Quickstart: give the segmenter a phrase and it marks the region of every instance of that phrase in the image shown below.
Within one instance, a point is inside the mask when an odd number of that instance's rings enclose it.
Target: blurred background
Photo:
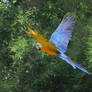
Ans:
[[[60,23],[64,15],[70,15],[74,12],[76,14],[75,19],[75,25],[73,35],[70,41],[67,52],[65,53],[74,61],[75,61],[86,69],[90,72],[92,72],[92,0],[0,0],[0,92],[92,92],[92,75],[88,75],[77,69],[77,70],[73,69],[70,65],[66,63],[62,60],[54,56],[47,55],[46,53],[37,50],[33,48],[37,41],[35,40],[24,32],[28,29],[27,28],[24,24],[28,24],[32,29],[36,30],[49,39],[52,33],[57,27]]]

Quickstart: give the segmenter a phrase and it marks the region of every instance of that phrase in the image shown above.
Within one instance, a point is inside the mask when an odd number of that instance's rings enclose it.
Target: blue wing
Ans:
[[[68,18],[65,16],[64,17],[62,21],[58,27],[55,31],[55,33],[54,31],[52,35],[51,36],[50,41],[53,42],[60,51],[65,52],[67,49],[68,44],[70,39],[71,38],[74,25],[75,21],[74,19],[74,15],[72,15],[72,16]]]

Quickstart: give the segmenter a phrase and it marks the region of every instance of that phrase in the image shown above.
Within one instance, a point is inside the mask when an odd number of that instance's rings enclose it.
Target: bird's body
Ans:
[[[43,51],[49,54],[50,55],[52,55],[56,56],[58,51],[56,46],[51,42],[47,39],[41,35],[36,31],[33,31],[32,28],[31,30],[29,26],[27,26],[29,31],[28,33],[26,30],[26,33],[32,36],[39,42],[43,45],[40,46],[39,44],[39,48]]]
[[[69,64],[75,69],[77,68],[83,71],[84,72],[88,73],[89,74],[90,74],[87,70],[83,68],[79,65],[71,60],[69,57],[64,54],[66,52],[69,41],[72,35],[74,25],[75,21],[74,19],[74,15],[72,15],[72,16],[68,18],[69,17],[64,16],[63,20],[62,21],[58,27],[52,34],[50,38],[50,40],[46,39],[45,37],[41,35],[36,31],[33,30],[27,25],[29,32],[27,31],[25,32],[35,38],[39,43],[37,44],[37,48],[39,48],[43,51],[49,54],[50,55],[57,56],[65,61]]]

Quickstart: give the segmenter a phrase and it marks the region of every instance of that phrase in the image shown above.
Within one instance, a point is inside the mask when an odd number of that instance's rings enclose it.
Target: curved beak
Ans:
[[[36,45],[32,48],[38,49],[36,50],[41,50],[39,46],[37,45]]]

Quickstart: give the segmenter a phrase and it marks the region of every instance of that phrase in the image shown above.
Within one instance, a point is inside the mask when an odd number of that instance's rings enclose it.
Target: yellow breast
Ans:
[[[57,51],[58,50],[47,47],[44,47],[40,46],[40,49],[45,52],[49,54],[49,55],[53,55],[56,56],[57,55]]]

